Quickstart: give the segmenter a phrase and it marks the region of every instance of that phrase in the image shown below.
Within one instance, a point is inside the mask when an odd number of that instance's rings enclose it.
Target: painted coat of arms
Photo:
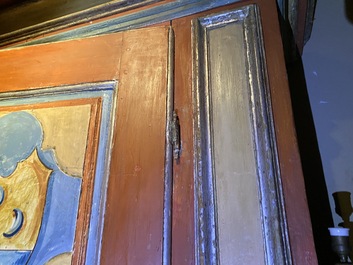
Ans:
[[[0,264],[72,264],[75,246],[75,241],[79,241],[77,229],[81,201],[98,204],[104,195],[105,169],[95,170],[95,176],[88,176],[87,169],[92,162],[87,159],[100,159],[100,163],[94,163],[96,167],[103,168],[99,164],[107,159],[107,144],[109,137],[109,128],[102,123],[110,123],[111,99],[111,91],[107,91],[110,98],[101,101],[98,96],[95,100],[85,99],[74,104],[64,96],[60,96],[61,101],[53,100],[52,104],[40,104],[40,98],[36,105],[6,106],[0,106]],[[89,245],[95,245],[95,238],[102,230],[99,218],[101,214],[99,208],[89,207],[82,207],[91,211],[82,215],[92,218],[80,223],[87,223],[87,230],[83,232],[88,235],[88,240],[84,241],[87,255],[96,255],[97,250],[89,249]],[[87,177],[91,179],[92,192],[85,190],[84,182]],[[107,94],[106,87],[95,93],[101,96]],[[98,139],[96,144],[89,147],[89,143],[94,137]],[[101,131],[91,131],[98,126],[92,124],[100,125]],[[87,153],[97,150],[95,157]],[[88,195],[91,199],[82,198],[83,193]],[[93,102],[101,102],[95,108]],[[90,234],[93,239],[89,242]],[[82,94],[88,93],[90,88]]]

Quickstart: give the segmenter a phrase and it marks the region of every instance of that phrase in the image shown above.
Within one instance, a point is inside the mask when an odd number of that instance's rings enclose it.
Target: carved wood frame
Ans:
[[[217,209],[215,185],[215,177],[213,161],[213,147],[212,140],[213,134],[211,113],[212,109],[211,105],[212,99],[210,89],[210,77],[208,55],[210,51],[208,40],[208,30],[232,23],[236,23],[242,25],[245,42],[246,61],[248,73],[247,80],[249,80],[250,115],[252,120],[253,140],[254,141],[259,193],[261,203],[260,207],[265,250],[266,264],[292,264],[291,254],[285,210],[284,201],[273,122],[271,102],[265,59],[265,52],[263,48],[262,30],[260,20],[260,15],[255,5],[251,5],[240,8],[200,18],[193,20],[193,57],[194,79],[193,88],[194,92],[195,170],[195,196],[196,256],[197,264],[219,264],[219,256],[217,226]]]

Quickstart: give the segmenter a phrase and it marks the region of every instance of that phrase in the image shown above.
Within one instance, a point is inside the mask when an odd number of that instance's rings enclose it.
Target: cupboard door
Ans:
[[[180,164],[176,166],[174,184],[175,193],[173,213],[173,253],[179,253],[171,257],[174,263],[179,264],[186,260],[200,264],[317,264],[314,244],[294,126],[282,47],[278,25],[275,1],[259,1],[249,3],[239,3],[178,19],[173,21],[176,45],[176,105],[179,110],[182,126],[181,133],[184,145],[188,151],[183,150]],[[184,167],[187,172],[190,154],[194,157],[193,181],[182,173]],[[179,243],[195,240],[194,248],[188,250]],[[186,198],[194,200],[194,206],[184,203]],[[189,231],[194,225],[195,233],[190,236]],[[186,195],[182,198],[180,191]],[[192,141],[195,147],[189,146]]]
[[[90,38],[0,51],[0,101],[1,151],[0,180],[1,192],[0,219],[5,221],[1,225],[1,240],[0,259],[11,264],[52,264],[162,264],[164,179],[168,44],[168,27],[160,26],[152,28],[136,30]]]
[[[276,147],[273,139],[272,117],[269,111],[269,98],[265,66],[262,62],[264,53],[261,33],[257,23],[260,19],[256,5],[251,5],[198,18],[193,21],[194,55],[196,105],[200,107],[199,114],[195,115],[195,122],[199,138],[196,148],[197,160],[203,161],[204,166],[198,167],[196,181],[202,202],[196,205],[200,217],[198,226],[200,248],[206,248],[205,252],[200,252],[200,259],[211,259],[222,264],[247,264],[253,262],[257,264],[283,264],[287,262],[288,250],[282,243],[288,244],[288,238],[282,238],[287,228],[280,221],[283,202],[280,180],[275,163]],[[217,244],[204,246],[202,232],[204,222],[211,236]],[[202,216],[203,211],[207,212],[207,218]],[[212,201],[207,205],[205,201]]]
[[[50,262],[81,264],[204,264],[256,263],[261,264],[317,264],[316,260],[291,109],[278,23],[275,1],[257,0],[222,7],[171,21],[175,34],[175,65],[171,62],[173,53],[167,27],[161,26],[57,43],[0,51],[0,77],[1,83],[0,118],[16,112],[30,113],[39,123],[45,139],[31,148],[41,152],[47,148],[59,153],[62,145],[68,145],[59,157],[72,161],[80,161],[79,166],[65,165],[61,158],[52,165],[38,155],[33,157],[25,153],[50,179],[51,171],[58,168],[70,177],[80,179],[80,190],[72,226],[69,249]],[[179,10],[175,15],[168,4],[163,5],[170,13],[157,16],[153,8],[147,12],[131,11],[131,15],[104,19],[96,25],[74,29],[44,37],[43,41],[56,40],[77,34],[99,34],[113,30],[119,30],[142,25],[139,17],[148,24],[159,22],[208,8],[204,2],[192,2],[185,14]],[[4,240],[13,239],[23,231],[29,220],[12,203],[5,217]],[[181,124],[181,157],[174,162],[170,160],[169,121],[173,105]],[[0,216],[7,202],[9,170],[0,172]],[[36,254],[37,240],[21,249],[13,243],[10,248],[1,250],[16,256],[22,251]],[[46,215],[46,196],[42,196],[36,205],[42,211],[35,211],[37,228],[41,225]],[[71,133],[80,140],[81,152],[71,150]],[[174,103],[170,100],[173,69],[175,77]],[[79,133],[75,128],[78,124],[85,129]],[[129,18],[128,24],[118,22]],[[55,140],[47,142],[45,135]],[[74,174],[66,168],[75,168]],[[40,238],[43,233],[39,232],[35,238]]]

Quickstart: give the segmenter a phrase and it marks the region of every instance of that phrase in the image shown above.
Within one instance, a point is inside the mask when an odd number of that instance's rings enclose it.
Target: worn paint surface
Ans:
[[[4,188],[5,197],[0,211],[0,230],[2,233],[7,232],[13,223],[14,216],[13,210],[17,208],[23,212],[25,221],[17,235],[9,238],[2,235],[0,237],[0,249],[4,250],[8,249],[27,250],[33,250],[35,244],[37,239],[43,214],[45,200],[48,180],[51,170],[45,167],[38,158],[37,152],[35,149],[32,154],[26,160],[19,163],[18,164],[15,171],[7,178],[0,178],[0,186]]]
[[[46,265],[68,265],[72,264],[72,253],[65,253],[60,255],[59,255],[50,260]]]
[[[72,251],[74,239],[77,214],[81,185],[81,179],[70,176],[64,173],[56,161],[54,150],[56,146],[61,147],[59,142],[50,149],[42,149],[43,138],[53,138],[63,133],[58,133],[61,127],[63,132],[74,131],[75,126],[70,126],[70,121],[66,125],[71,130],[67,130],[62,122],[48,124],[60,128],[53,134],[53,130],[43,131],[44,127],[34,115],[26,111],[14,111],[0,117],[1,136],[0,151],[1,156],[0,179],[0,184],[4,192],[4,197],[0,206],[0,231],[4,233],[13,230],[11,236],[0,235],[1,250],[0,259],[9,264],[22,264],[28,257],[27,264],[42,264],[60,254]],[[45,118],[54,120],[58,117],[52,114],[54,110],[59,115],[67,113],[63,108],[39,109],[34,111]],[[64,151],[71,156],[84,156],[86,142],[81,140],[81,152],[72,153],[75,149],[66,147]],[[90,109],[85,106],[80,106],[76,109],[83,108],[86,117],[90,115]],[[81,116],[82,122],[87,133],[88,122]],[[82,138],[82,130],[77,130],[76,134]],[[13,214],[16,208],[21,214]],[[80,171],[82,172],[83,163],[81,162]],[[70,137],[66,137],[66,141],[71,141]],[[22,257],[21,261],[16,261],[18,257]]]
[[[63,171],[69,175],[80,177],[82,177],[87,140],[88,128],[90,117],[91,105],[85,105],[49,108],[44,111],[38,109],[32,111],[41,123],[45,132],[43,139],[43,149],[50,149],[55,148],[55,155],[58,163]]]
[[[168,40],[168,27],[157,27],[136,31],[124,32],[123,38],[121,63],[115,132],[113,141],[112,160],[110,167],[110,176],[107,194],[107,200],[103,235],[101,264],[162,264],[163,216],[164,172],[165,133]]]
[[[118,66],[126,64],[120,64],[119,60],[114,61],[113,58],[120,58],[112,56],[112,53],[118,53],[122,46],[121,39],[122,34],[117,34],[109,41],[103,41],[100,49],[96,46],[93,47],[91,42],[85,42],[89,44],[85,49],[81,45],[79,50],[83,51],[80,55],[82,59],[94,63],[88,64],[92,67],[84,67],[81,61],[75,60],[76,56],[69,59],[70,62],[77,62],[77,64],[73,63],[67,65],[60,60],[65,56],[57,56],[57,51],[54,52],[53,58],[49,60],[44,56],[47,52],[51,52],[52,48],[59,47],[64,50],[67,47],[71,46],[76,49],[78,41],[49,45],[44,45],[37,49],[33,48],[30,53],[19,57],[15,60],[16,64],[14,68],[9,68],[7,63],[4,63],[5,68],[0,73],[4,73],[2,77],[4,77],[1,90],[6,90],[6,88],[3,84],[8,85],[7,90],[22,90],[29,87],[43,87],[47,85],[53,85],[102,80],[110,80],[114,79],[120,74]],[[269,69],[270,77],[270,81],[275,88],[272,88],[274,103],[274,109],[279,113],[284,113],[284,115],[276,115],[276,123],[277,133],[282,132],[283,136],[279,137],[280,143],[280,159],[283,172],[288,173],[288,177],[284,184],[292,187],[288,193],[290,199],[286,201],[290,207],[286,207],[289,213],[289,221],[290,225],[293,229],[290,230],[292,240],[297,247],[294,250],[295,253],[299,253],[298,256],[302,256],[308,244],[303,241],[304,227],[310,227],[310,224],[306,226],[302,224],[301,219],[298,218],[299,209],[304,209],[302,201],[305,200],[305,196],[298,196],[298,191],[302,195],[300,191],[304,191],[298,183],[300,184],[301,173],[297,171],[300,167],[298,162],[293,163],[293,167],[285,167],[291,159],[290,152],[282,152],[285,146],[295,147],[292,142],[288,143],[282,138],[289,138],[293,139],[293,132],[289,130],[289,137],[286,128],[291,116],[286,107],[290,105],[290,101],[286,95],[287,91],[285,81],[282,81],[285,75],[283,73],[283,59],[281,54],[278,55],[278,52],[281,48],[278,34],[278,28],[277,21],[272,19],[272,23],[265,22],[264,28],[267,47],[271,47],[266,50],[269,59],[272,65]],[[269,4],[264,1],[257,1],[262,8],[262,14],[266,14],[264,21],[268,21],[273,15],[273,10],[275,10],[274,1]],[[19,67],[28,68],[28,58],[33,58],[32,54],[41,55],[35,62],[36,67],[30,68],[35,70],[32,72],[18,70]],[[113,247],[106,247],[107,256],[111,257],[112,249],[116,249],[113,244],[106,244]],[[54,70],[49,72],[52,75],[48,79],[48,72],[45,74],[38,74],[41,70],[50,68]],[[116,233],[106,232],[107,237],[116,238]],[[8,69],[20,75],[16,78],[8,73]],[[112,195],[108,203],[112,203],[113,206],[116,197]],[[127,112],[120,116],[123,120],[126,118],[129,112]],[[304,198],[297,203],[294,197]],[[95,50],[95,54],[94,59],[91,55],[91,50]],[[121,174],[125,174],[124,170],[115,170]],[[308,220],[306,212],[304,210],[304,220]],[[110,223],[113,225],[117,218],[114,217]],[[2,62],[12,61],[5,57]],[[27,72],[27,79],[23,78],[24,72]],[[90,28],[90,34],[95,34],[95,31]],[[95,71],[82,71],[83,67],[87,70],[92,69]],[[133,88],[136,84],[131,83],[129,89]],[[178,185],[179,190],[183,189],[184,185]],[[140,172],[141,167],[136,167],[136,171]],[[182,205],[183,201],[179,200],[178,205]],[[127,182],[121,181],[121,187]],[[184,186],[192,190],[192,187],[186,185]],[[124,23],[114,23],[121,26]],[[124,69],[126,75],[129,69]],[[305,238],[310,242],[310,236]],[[103,59],[99,62],[96,62],[99,58]],[[183,225],[179,221],[179,228]],[[109,36],[101,39],[107,40]],[[25,61],[23,62],[19,63],[20,59]],[[293,127],[289,122],[290,128],[294,128]],[[281,106],[281,104],[287,105],[285,107]],[[183,180],[178,182],[184,184]],[[11,76],[11,80],[6,78]],[[76,67],[78,64],[82,67]],[[66,72],[64,69],[70,69]],[[17,80],[14,86],[14,80]],[[119,169],[125,169],[123,166]],[[184,225],[186,228],[190,225]],[[124,100],[125,93],[122,97]],[[105,53],[109,56],[104,56]],[[129,61],[132,61],[131,56]],[[137,173],[131,170],[132,173]],[[131,254],[133,255],[139,251]],[[185,181],[186,184],[190,183]],[[111,62],[113,63],[107,66]],[[125,190],[128,191],[127,187]],[[104,45],[110,43],[109,45]],[[108,48],[113,47],[113,49]]]
[[[210,50],[210,68],[211,76],[210,81],[212,104],[211,116],[213,131],[214,167],[217,195],[217,207],[220,264],[265,264],[259,194],[257,179],[257,168],[255,157],[249,100],[248,83],[246,69],[244,43],[242,32],[242,26],[234,23],[221,28],[210,30],[209,34]]]
[[[98,132],[88,137],[86,160],[84,167],[80,207],[78,216],[73,257],[73,264],[89,262],[96,265],[101,258],[101,264],[114,264],[118,260],[139,264],[147,263],[158,264],[161,260],[162,247],[163,193],[165,130],[166,79],[168,40],[166,27],[162,26],[151,29],[132,31],[92,38],[39,46],[14,49],[10,51],[0,51],[1,62],[0,67],[4,72],[0,72],[2,83],[0,91],[10,93],[17,91],[28,94],[37,93],[48,88],[70,84],[84,84],[110,80],[119,80],[119,92],[117,96],[112,88],[112,92],[116,95],[117,115],[110,116],[113,107],[108,107],[112,100],[112,95],[93,88],[87,92],[61,94],[68,89],[60,87],[53,92],[60,94],[60,100],[66,100],[83,98],[88,100],[94,97],[101,99],[101,108],[97,100],[91,112],[102,118],[101,123],[90,122],[89,133]],[[112,126],[115,130],[112,147],[101,139],[109,139]],[[33,105],[38,104],[38,97],[31,96],[26,99]],[[113,151],[109,174],[109,161],[106,157]],[[49,107],[54,107],[54,102],[41,101]],[[107,198],[104,194],[109,176],[109,185]],[[116,117],[116,125],[111,121]],[[96,53],[92,57],[92,49]]]

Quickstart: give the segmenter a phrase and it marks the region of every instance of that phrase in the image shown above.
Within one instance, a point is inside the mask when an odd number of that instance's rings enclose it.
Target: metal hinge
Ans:
[[[180,129],[180,125],[178,116],[175,110],[173,112],[173,117],[171,121],[170,128],[170,141],[172,145],[173,149],[173,158],[178,161],[180,157],[181,152],[181,148]]]

